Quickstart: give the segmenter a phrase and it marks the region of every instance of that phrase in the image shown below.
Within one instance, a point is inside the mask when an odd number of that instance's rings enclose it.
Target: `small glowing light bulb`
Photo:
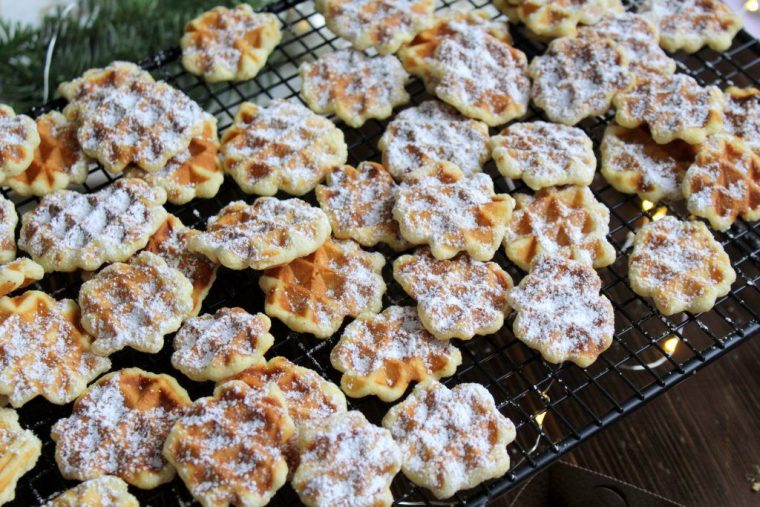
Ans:
[[[663,348],[668,355],[672,355],[675,351],[678,345],[679,341],[679,337],[672,336],[663,342]]]
[[[648,211],[654,207],[654,203],[648,200],[642,200],[641,207],[642,211]]]
[[[745,9],[750,12],[756,12],[760,11],[760,1],[756,0],[747,0],[744,5]]]

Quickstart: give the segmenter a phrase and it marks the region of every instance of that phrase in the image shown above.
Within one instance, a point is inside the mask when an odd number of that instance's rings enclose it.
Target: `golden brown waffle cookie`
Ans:
[[[464,174],[468,176],[481,171],[482,166],[490,157],[488,145],[488,127],[485,123],[461,116],[453,107],[435,100],[431,100],[402,111],[390,122],[378,143],[378,147],[383,151],[382,158],[383,164],[396,179],[402,181],[415,169],[440,162],[450,162],[460,168]]]
[[[675,201],[683,199],[681,185],[685,172],[694,160],[696,153],[696,147],[681,140],[676,140],[666,144],[657,144],[652,138],[646,126],[630,129],[613,124],[606,128],[600,150],[601,154],[601,173],[614,188],[622,193],[637,194],[643,200],[654,202],[665,200]]]
[[[521,179],[531,188],[535,190],[549,186],[573,184],[578,185],[590,185],[596,170],[596,160],[591,139],[580,129],[559,124],[536,121],[528,123],[515,123],[506,128],[498,135],[490,139],[492,155],[501,174],[508,178]]]
[[[114,61],[106,67],[90,69],[84,72],[82,76],[71,81],[61,83],[58,88],[59,94],[72,103],[77,103],[77,107],[96,97],[104,91],[125,87],[136,81],[155,82],[150,73],[144,70],[134,63],[121,61]]]
[[[25,115],[16,115],[12,108],[0,103],[0,182],[11,176],[16,175],[26,170],[33,160],[34,152],[40,144],[40,138],[34,120]]]
[[[82,326],[96,338],[91,347],[96,354],[107,356],[127,346],[142,352],[158,353],[164,345],[164,336],[177,330],[193,308],[192,285],[179,271],[171,267],[159,256],[149,252],[142,252],[128,262],[112,264],[97,273],[80,287],[79,300],[82,310]]]
[[[314,113],[297,101],[275,99],[264,108],[247,102],[240,106],[232,126],[223,134],[222,147],[225,169],[245,192],[260,195],[274,195],[279,189],[296,196],[312,191],[331,169],[346,163],[347,149],[342,131],[329,120]]]
[[[334,114],[348,125],[358,129],[369,119],[381,120],[390,117],[394,107],[407,103],[410,98],[404,87],[409,77],[396,57],[391,55],[370,57],[358,50],[344,49],[322,55],[316,62],[305,62],[300,65],[299,70],[302,82],[301,95],[309,107],[318,114]]]
[[[633,86],[615,97],[616,117],[617,123],[626,128],[634,128],[647,124],[656,143],[665,144],[677,139],[681,139],[691,144],[700,144],[709,136],[719,131],[722,127],[723,99],[720,89],[714,86],[702,87],[691,77],[681,73],[665,77],[652,75],[645,78],[637,78]]]
[[[659,28],[660,34],[659,42],[662,47],[671,52],[682,50],[692,54],[707,45],[716,51],[725,51],[730,47],[733,38],[743,25],[741,15],[735,14],[725,2],[718,0],[645,0],[638,12],[649,19],[655,25]]]
[[[352,411],[333,415],[323,420],[315,421],[299,432],[298,447],[300,462],[291,482],[301,501],[308,507],[330,507],[338,505],[356,507],[389,507],[393,502],[393,496],[390,489],[391,483],[401,466],[401,452],[388,430],[371,424],[360,411]]]
[[[225,507],[229,505],[263,506],[286,481],[288,469],[283,449],[294,434],[295,427],[287,411],[287,403],[276,386],[270,385],[264,390],[254,389],[242,382],[231,381],[217,387],[212,397],[198,399],[176,423],[167,437],[163,453],[167,460],[174,465],[191,494],[205,507]]]
[[[219,6],[203,13],[188,23],[180,42],[182,50],[182,65],[191,73],[202,76],[208,82],[251,80],[264,65],[268,57],[281,40],[280,21],[273,13],[255,13],[251,6],[246,4],[240,4],[231,9]]]
[[[728,256],[703,223],[698,221],[681,221],[670,215],[644,226],[637,232],[629,262],[629,279],[633,291],[644,297],[652,297],[656,308],[666,316],[685,311],[696,313],[707,311],[713,307],[717,298],[727,294],[736,277]]]
[[[614,97],[630,85],[629,58],[625,49],[611,39],[597,38],[575,38],[565,37],[552,41],[544,54],[533,59],[528,72],[533,81],[531,96],[535,104],[540,107],[551,121],[568,125],[573,125],[588,117],[605,114],[610,108]]]
[[[20,288],[26,287],[35,281],[41,280],[44,276],[44,270],[41,266],[30,259],[26,258],[18,258],[6,264],[0,265],[0,296],[4,296]]]
[[[443,340],[453,338],[470,339],[477,335],[485,335],[496,332],[502,327],[509,308],[506,298],[507,291],[514,285],[511,277],[497,263],[477,261],[463,253],[449,260],[437,260],[427,248],[420,248],[412,255],[405,255],[396,259],[393,264],[394,278],[408,294],[416,300],[419,317],[425,328],[437,338]]]
[[[413,392],[402,402],[391,408],[382,421],[382,425],[389,430],[401,448],[403,458],[402,471],[412,482],[430,490],[436,498],[448,498],[458,491],[471,488],[489,479],[501,476],[508,470],[510,462],[506,447],[516,438],[515,428],[512,422],[497,411],[493,397],[482,385],[474,383],[464,383],[449,389],[436,380],[428,379],[417,385]]]
[[[724,109],[723,124],[725,131],[741,139],[760,156],[760,89],[754,88],[739,88],[731,86],[724,93]]]
[[[128,490],[126,483],[118,477],[110,476],[103,476],[98,478],[86,481],[64,492],[41,506],[44,507],[139,507],[139,502]]]
[[[616,257],[615,248],[607,241],[606,236],[609,231],[609,211],[606,206],[598,201],[588,187],[573,186],[562,189],[552,188],[542,189],[533,195],[519,194],[515,196],[516,206],[508,226],[504,241],[505,250],[510,260],[523,270],[529,271],[532,263],[541,257],[559,255],[574,259],[591,265],[595,268],[605,267],[613,263]]]
[[[163,224],[150,239],[144,250],[162,257],[169,267],[179,270],[191,283],[193,287],[192,297],[193,303],[193,308],[189,315],[194,316],[198,314],[203,302],[216,278],[217,266],[202,254],[193,253],[188,250],[188,245],[191,239],[200,233],[198,231],[184,226],[180,220],[173,215],[169,214]]]
[[[760,220],[760,155],[756,155],[746,144],[736,137],[724,134],[720,134],[711,137],[700,147],[693,164],[687,169],[682,185],[683,194],[686,199],[689,212],[707,219],[713,228],[721,231],[729,229],[739,216],[748,221]]]
[[[0,195],[0,263],[4,263],[9,262],[16,258],[16,247],[15,230],[18,223],[18,216],[14,204],[4,196]]]
[[[328,338],[338,330],[345,317],[350,316],[355,317],[365,312],[376,313],[382,309],[382,296],[387,288],[381,274],[385,261],[383,254],[366,252],[356,243],[351,240],[336,240],[330,239],[310,255],[296,259],[289,264],[267,270],[259,279],[259,285],[266,294],[265,311],[270,317],[276,317],[296,332],[310,333],[319,338]]]
[[[285,264],[299,257],[313,253],[330,235],[330,225],[327,216],[319,209],[299,199],[280,200],[273,197],[261,197],[249,206],[243,201],[235,201],[226,206],[215,216],[209,219],[206,231],[191,237],[188,247],[191,252],[201,253],[213,261],[231,269],[240,270],[248,268],[261,270]]]
[[[493,257],[502,239],[514,205],[514,200],[506,194],[495,194],[491,177],[480,172],[468,178],[455,166],[447,161],[413,171],[399,187],[392,215],[399,223],[401,236],[412,244],[428,244],[433,254],[440,259],[449,259],[461,251],[466,252],[477,260],[486,261]]]
[[[175,471],[162,457],[162,447],[171,427],[190,405],[191,401],[186,391],[170,375],[150,373],[137,368],[127,368],[105,375],[92,385],[74,403],[71,416],[57,421],[51,431],[51,437],[56,444],[55,459],[64,478],[82,481],[112,474],[141,489],[152,489],[173,479]]]
[[[562,257],[546,257],[535,263],[528,275],[523,278],[518,286],[508,292],[508,301],[518,314],[512,326],[515,336],[528,346],[539,351],[546,362],[555,363],[570,361],[584,368],[590,365],[611,345],[615,329],[613,306],[606,297],[599,294],[602,282],[592,266]]]
[[[433,21],[432,16],[436,0],[316,0],[315,8],[324,15],[327,27],[335,34],[351,42],[354,48],[362,50],[374,47],[380,55],[395,53],[402,44],[411,40],[416,33],[429,27]]]
[[[507,11],[524,23],[531,33],[540,37],[563,37],[576,35],[578,25],[596,25],[608,12],[612,15],[623,13],[624,9],[620,0],[502,0],[499,9]]]
[[[18,422],[18,414],[13,409],[0,408],[0,443],[1,447],[0,454],[0,504],[5,504],[14,500],[17,481],[35,466],[41,454],[42,442],[32,431],[23,429]]]
[[[79,307],[74,301],[67,299],[58,301],[40,291],[28,291],[16,297],[0,297],[0,395],[7,396],[12,406],[19,407],[38,395],[55,404],[62,405],[72,401],[86,389],[88,383],[101,373],[110,369],[111,363],[107,358],[98,357],[91,352],[91,337],[81,328]]]
[[[398,224],[394,219],[392,213],[397,187],[391,175],[382,165],[372,162],[362,162],[356,168],[347,165],[335,169],[327,176],[327,185],[319,185],[316,189],[316,196],[320,206],[328,217],[335,237],[341,239],[353,239],[363,246],[371,247],[380,242],[386,243],[396,250],[402,250],[412,246],[400,236]]]
[[[361,316],[347,326],[339,341],[331,352],[330,359],[334,368],[343,373],[340,388],[350,396],[357,397],[376,395],[385,402],[395,401],[402,396],[412,381],[418,382],[430,377],[438,379],[453,375],[462,360],[461,352],[450,343],[437,339],[422,326],[415,307],[390,306],[378,315]]]
[[[274,338],[269,332],[271,321],[266,315],[259,313],[252,315],[241,308],[220,308],[215,314],[205,314],[187,320],[176,334],[173,343],[175,351],[171,358],[172,365],[194,381],[218,381],[238,373],[255,364],[265,362],[264,355],[274,342]]]
[[[145,182],[135,179],[121,179],[90,195],[61,189],[43,198],[37,207],[23,215],[19,243],[19,247],[30,254],[33,260],[43,266],[47,272],[84,270],[93,271],[105,263],[123,261],[145,246],[150,238],[165,220],[166,212],[162,206],[167,194],[161,189],[150,188]]]

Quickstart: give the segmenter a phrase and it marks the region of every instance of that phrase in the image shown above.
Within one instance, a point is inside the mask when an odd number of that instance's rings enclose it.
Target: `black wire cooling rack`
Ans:
[[[616,330],[613,346],[586,370],[568,364],[550,365],[512,336],[510,319],[499,333],[457,343],[463,354],[463,365],[446,383],[479,382],[491,391],[501,411],[517,425],[517,439],[509,448],[513,464],[506,476],[456,495],[448,502],[439,502],[399,474],[392,487],[398,505],[486,504],[608,426],[755,334],[760,326],[760,224],[739,221],[729,231],[716,235],[730,256],[738,277],[729,295],[719,300],[712,311],[698,315],[661,316],[651,303],[633,294],[627,280],[627,258],[633,233],[646,221],[666,213],[687,216],[681,207],[665,208],[617,192],[597,175],[591,190],[612,211],[609,238],[619,252],[615,264],[599,271],[604,283],[603,290],[615,306]],[[326,30],[322,16],[315,12],[312,2],[285,1],[270,5],[268,9],[279,16],[285,28],[283,41],[257,78],[247,82],[210,85],[184,71],[178,61],[179,49],[168,50],[141,63],[155,75],[186,92],[219,119],[220,132],[229,126],[239,105],[245,101],[264,103],[275,97],[297,97],[300,85],[297,69],[300,63],[347,44]],[[43,454],[36,467],[18,482],[16,505],[34,505],[75,484],[59,476],[49,429],[55,421],[70,414],[70,405],[57,407],[38,397],[20,409],[21,421],[43,439]],[[705,49],[693,55],[677,55],[679,72],[688,73],[704,84],[758,86],[760,73],[760,43],[742,31],[725,54]],[[272,331],[277,343],[267,356],[283,355],[338,383],[340,374],[329,366],[329,353],[337,337],[324,341],[290,331],[275,319]],[[213,313],[219,307],[237,305],[254,312],[263,310],[263,295],[254,271],[233,272],[222,268],[202,310]],[[213,385],[192,382],[170,366],[171,336],[160,353],[151,355],[125,350],[112,356],[114,369],[131,366],[175,375],[194,398],[211,394]],[[194,201],[184,206],[166,206],[187,225],[203,229],[206,219],[233,199],[253,200],[228,180],[214,199]],[[388,121],[371,120],[358,130],[342,126],[349,149],[349,163],[380,159],[376,144]],[[190,505],[193,500],[179,479],[151,491],[134,491],[143,505]],[[76,299],[81,281],[79,274],[52,274],[35,287],[59,297]],[[392,251],[380,250],[389,257],[383,274],[389,285],[384,304],[414,304],[391,279]],[[362,411],[377,424],[390,406],[372,398],[348,401]],[[511,26],[516,45],[531,58],[545,50],[545,44],[528,39],[522,28]],[[529,191],[519,182],[506,181],[491,164],[486,168],[500,192]],[[597,143],[611,116],[585,120],[581,125]],[[113,180],[100,168],[94,168],[81,191],[95,190]],[[499,13],[485,0],[443,1],[441,7],[487,8],[494,16]],[[276,506],[297,504],[296,494],[286,484],[273,501]],[[415,105],[428,98],[419,79],[407,86]],[[495,259],[518,282],[523,275],[500,251]],[[22,213],[38,202],[4,191]],[[33,115],[65,105],[61,100],[33,110]],[[531,117],[542,117],[535,109]],[[305,199],[315,202],[312,194]]]

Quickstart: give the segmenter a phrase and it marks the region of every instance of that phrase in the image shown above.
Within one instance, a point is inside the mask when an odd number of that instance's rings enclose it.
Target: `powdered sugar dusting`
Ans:
[[[646,0],[640,7],[638,12],[648,18],[659,28],[664,47],[671,51],[684,47],[693,53],[706,42],[713,46],[726,46],[721,49],[727,49],[734,34],[740,29],[742,24],[740,16],[732,12],[730,7],[724,2],[719,0]]]
[[[753,88],[740,89],[736,88],[729,88],[724,94],[724,128],[727,132],[740,138],[760,156],[760,90]]]
[[[32,158],[35,149],[40,141],[34,120],[24,115],[16,115],[10,107],[0,104],[0,181],[6,175],[13,175],[25,170]]]

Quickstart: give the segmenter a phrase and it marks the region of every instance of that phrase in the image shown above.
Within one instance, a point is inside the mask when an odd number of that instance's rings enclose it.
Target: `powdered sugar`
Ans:
[[[540,36],[549,37],[575,36],[576,25],[580,23],[590,25],[597,24],[604,14],[609,11],[618,13],[624,10],[619,0],[507,0],[511,3],[516,5],[516,13],[520,20],[524,22],[531,31]]]
[[[743,89],[731,87],[724,94],[724,128],[727,132],[740,138],[760,156],[760,90],[753,88],[747,88]]]
[[[34,120],[25,115],[16,115],[10,107],[0,104],[0,182],[4,177],[17,174],[25,170],[31,161],[35,150],[39,144],[40,140]]]
[[[9,262],[16,258],[16,248],[15,231],[18,220],[18,216],[16,212],[14,204],[3,196],[0,196],[0,262]]]

